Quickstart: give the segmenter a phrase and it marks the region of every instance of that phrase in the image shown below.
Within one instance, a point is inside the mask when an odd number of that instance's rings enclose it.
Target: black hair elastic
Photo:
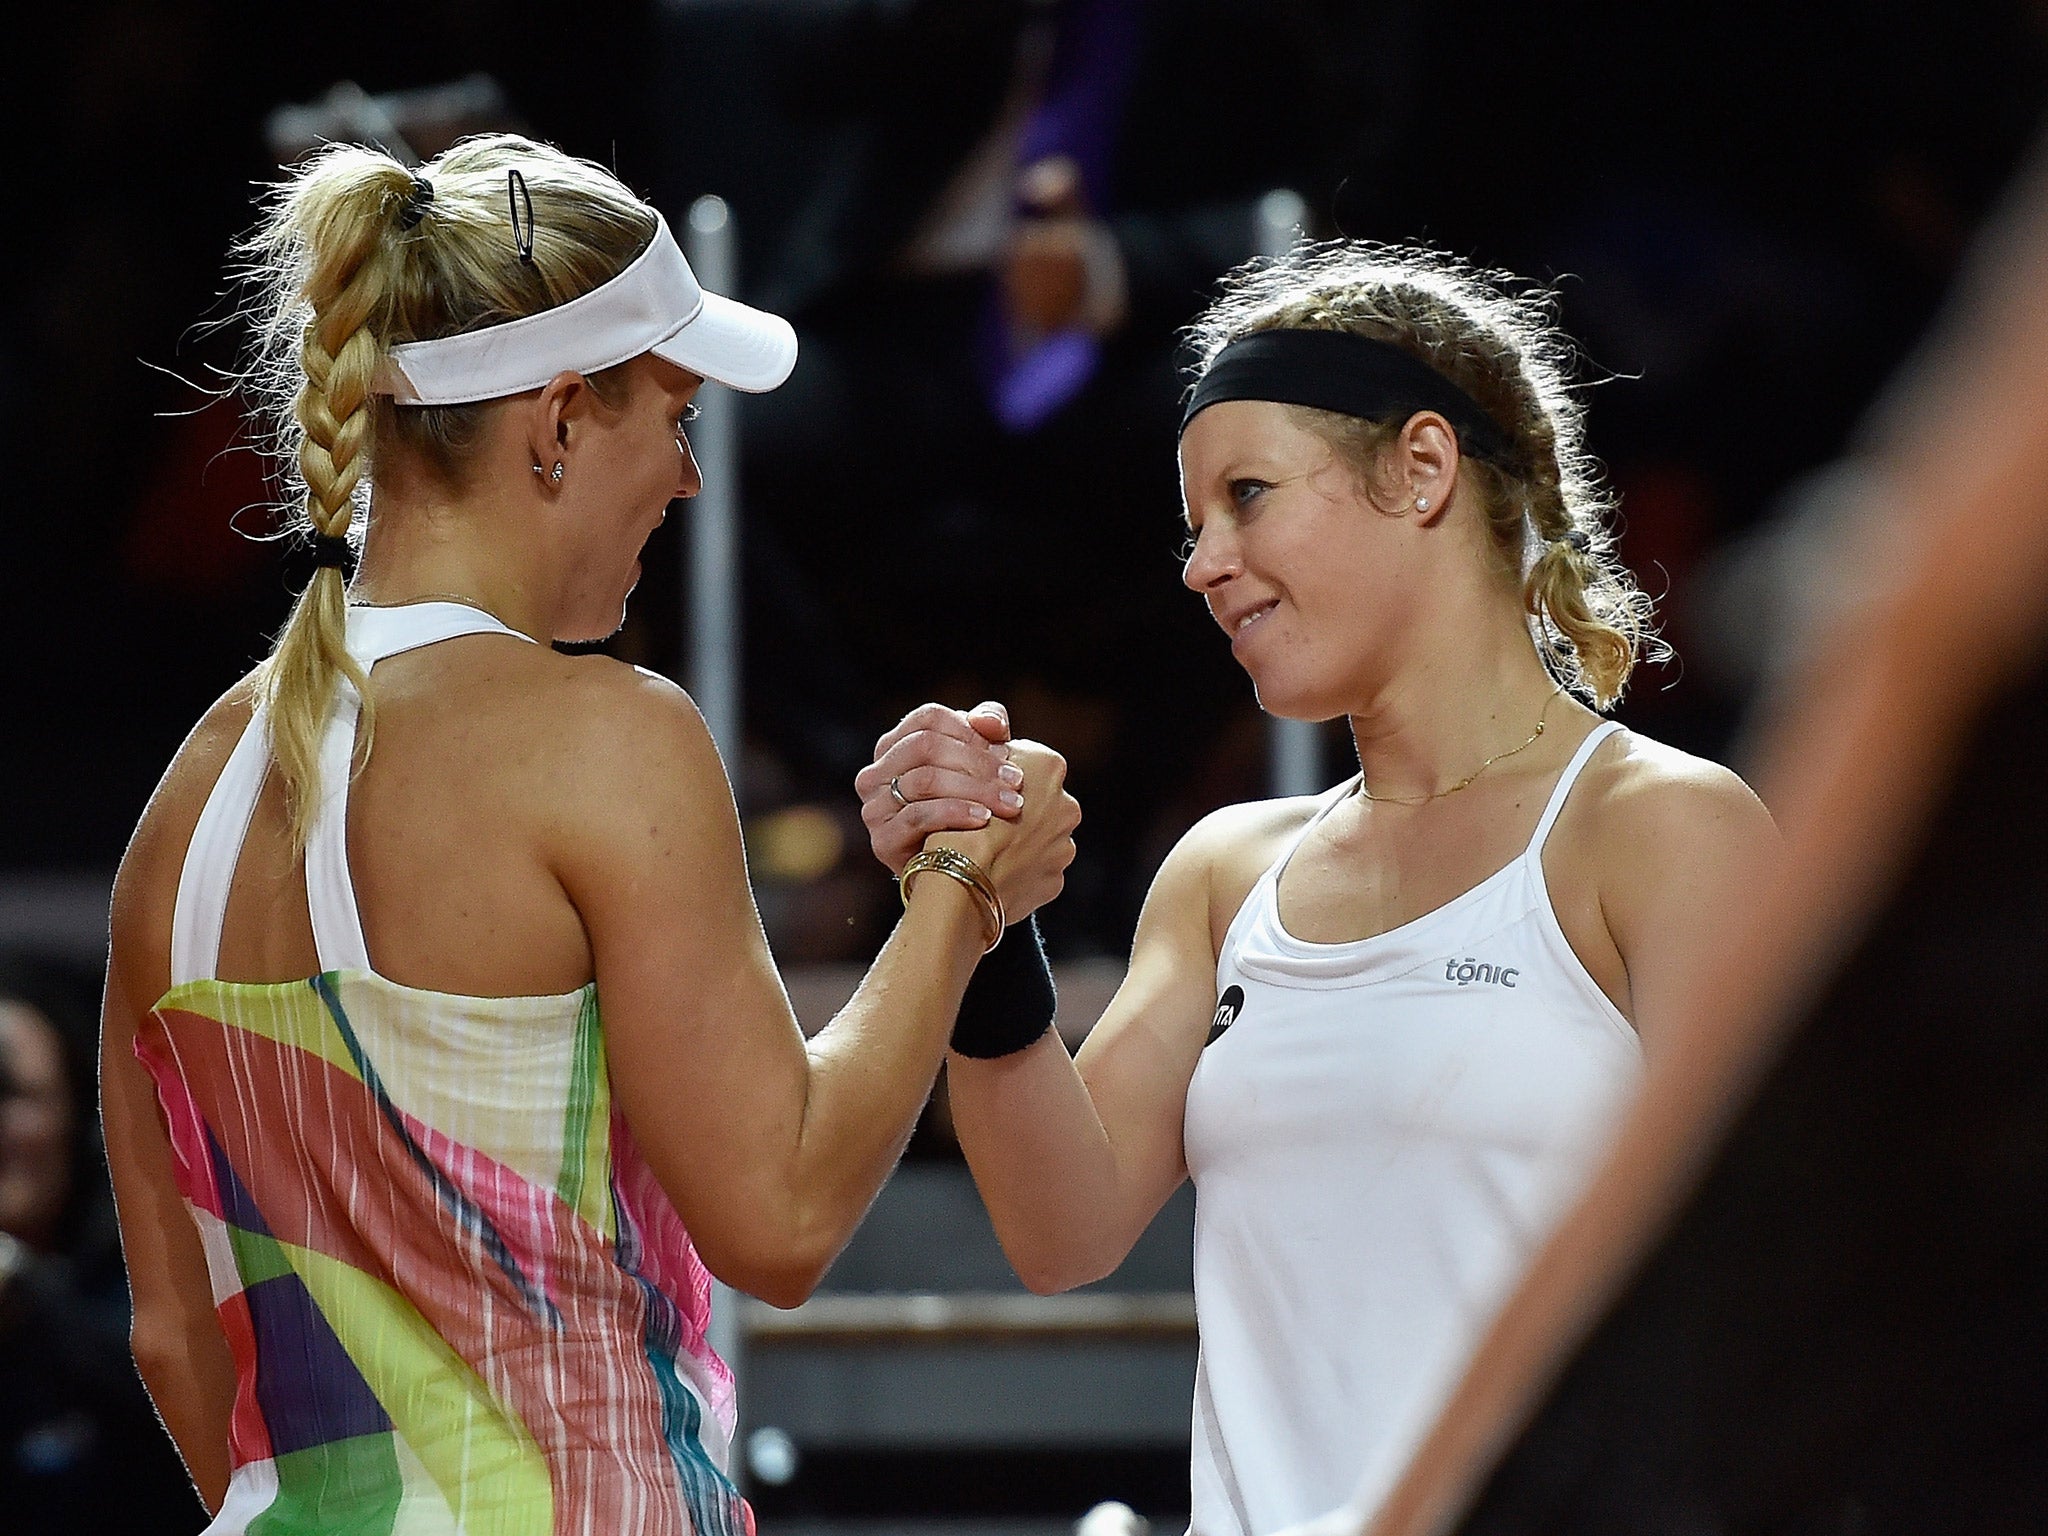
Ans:
[[[414,175],[411,189],[400,211],[398,225],[400,231],[409,231],[419,224],[434,201],[434,189],[430,181],[424,176]]]
[[[524,178],[517,168],[509,168],[507,173],[509,214],[515,247],[520,261],[532,265],[534,258],[534,217],[532,200]],[[522,203],[524,216],[522,221]]]
[[[1435,411],[1456,429],[1462,452],[1502,465],[1515,457],[1507,435],[1465,391],[1433,368],[1393,344],[1347,331],[1284,328],[1259,331],[1226,344],[1194,387],[1181,422],[1182,434],[1195,415],[1212,405],[1232,400],[1256,400],[1322,409],[1366,420],[1405,420],[1420,410]]]
[[[311,541],[315,570],[331,568],[343,570],[346,574],[353,561],[353,551],[349,541],[345,536],[315,534]]]

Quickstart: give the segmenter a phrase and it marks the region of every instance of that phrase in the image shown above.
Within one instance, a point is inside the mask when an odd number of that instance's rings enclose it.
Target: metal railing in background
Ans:
[[[688,609],[685,648],[678,671],[703,716],[729,776],[737,781],[741,759],[741,600],[738,399],[730,388],[706,381],[696,397],[698,415],[688,434],[702,477],[702,490],[690,501],[685,577]],[[736,289],[736,240],[730,208],[722,198],[706,194],[691,204],[686,223],[687,256],[702,287],[728,295]],[[714,1278],[708,1341],[739,1378],[745,1341],[739,1294]]]
[[[1308,795],[1321,791],[1325,787],[1322,726],[1314,722],[1283,719],[1276,716],[1268,719],[1268,792],[1275,797]],[[1304,199],[1291,189],[1277,189],[1266,194],[1257,205],[1255,238],[1258,254],[1270,257],[1283,255],[1303,238],[1307,211]]]
[[[707,381],[696,397],[698,416],[688,434],[702,477],[702,490],[689,504],[686,585],[689,620],[680,673],[703,716],[731,776],[737,774],[741,739],[741,604],[738,397],[727,387]],[[731,212],[724,199],[708,194],[692,203],[687,217],[687,256],[700,283],[710,292],[731,294],[736,288],[736,240]]]
[[[908,1345],[921,1343],[1195,1339],[1196,1317],[1192,1292],[1041,1294],[998,1292],[878,1294],[819,1293],[793,1309],[783,1311],[750,1299],[742,1308],[747,1335],[755,1347],[802,1343],[814,1346]]]

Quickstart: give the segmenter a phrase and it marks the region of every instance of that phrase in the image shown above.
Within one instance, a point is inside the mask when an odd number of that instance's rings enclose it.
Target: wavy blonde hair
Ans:
[[[543,311],[589,291],[623,270],[653,239],[657,214],[604,168],[514,134],[464,139],[415,173],[382,151],[350,145],[328,146],[267,192],[261,224],[237,248],[242,279],[254,289],[255,353],[240,382],[255,397],[286,473],[285,531],[305,537],[357,538],[380,456],[398,452],[455,487],[465,483],[477,444],[497,402],[444,406],[399,406],[374,390],[389,349],[402,343],[457,334]],[[320,801],[318,746],[337,688],[344,679],[362,693],[366,680],[345,645],[346,586],[341,569],[316,569],[258,674],[258,697],[267,711],[273,753],[284,784],[294,847],[302,851]],[[507,173],[517,170],[532,200],[532,260],[520,260],[511,227]],[[367,760],[375,724],[365,696],[355,766]],[[431,201],[414,197],[422,177],[431,187]]]
[[[1451,380],[1471,396],[1512,445],[1504,463],[1462,456],[1459,469],[1476,491],[1503,574],[1516,575],[1539,653],[1558,682],[1603,710],[1618,700],[1638,659],[1666,651],[1655,633],[1651,602],[1614,554],[1611,525],[1616,500],[1584,443],[1584,407],[1570,385],[1576,351],[1555,324],[1556,295],[1502,273],[1482,271],[1427,248],[1352,241],[1305,243],[1283,257],[1261,259],[1227,274],[1216,298],[1188,330],[1197,380],[1230,342],[1262,330],[1289,328],[1349,331],[1394,345]],[[1406,420],[1368,421],[1324,410],[1288,407],[1366,475]]]

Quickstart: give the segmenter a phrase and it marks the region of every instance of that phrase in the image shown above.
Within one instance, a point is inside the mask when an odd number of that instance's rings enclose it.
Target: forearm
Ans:
[[[195,1336],[192,1322],[171,1330],[153,1327],[139,1316],[131,1338],[138,1371],[151,1400],[209,1513],[217,1512],[226,1493],[230,1475],[230,1424],[235,1392],[234,1368],[223,1336],[210,1316],[203,1323],[211,1337]]]
[[[904,916],[847,1005],[807,1044],[802,1106],[789,1181],[793,1249],[820,1272],[844,1245],[894,1167],[931,1092],[960,1001],[984,942],[981,912],[961,885],[940,875],[920,879]]]
[[[154,975],[132,982],[121,963],[132,947],[124,936],[125,904],[117,883],[113,948],[105,996],[100,1069],[101,1120],[129,1290],[129,1345],[143,1384],[208,1510],[217,1510],[226,1493],[230,1469],[230,1423],[236,1391],[235,1362],[214,1308],[212,1285],[204,1249],[175,1180],[173,1155],[154,1086],[134,1051],[136,1017],[127,1000],[132,996],[160,995],[164,978]]]
[[[1060,1291],[1101,1278],[1124,1259],[1144,1223],[1132,1228],[1115,1152],[1085,1082],[1058,1035],[1050,1031],[1026,1049],[993,1059],[974,1059],[955,1053],[947,1058],[948,1092],[955,1132],[1007,1257],[1027,1287],[1042,1294]]]

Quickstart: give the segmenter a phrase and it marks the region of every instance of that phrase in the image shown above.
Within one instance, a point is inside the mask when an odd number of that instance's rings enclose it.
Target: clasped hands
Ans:
[[[996,884],[1007,917],[1013,924],[1058,895],[1075,851],[1072,834],[1080,819],[1079,804],[1064,790],[1065,759],[1039,742],[1011,739],[1007,713],[999,703],[983,703],[967,713],[934,703],[919,706],[877,741],[874,760],[856,776],[855,785],[875,856],[895,875],[927,843],[953,848],[975,860]]]

